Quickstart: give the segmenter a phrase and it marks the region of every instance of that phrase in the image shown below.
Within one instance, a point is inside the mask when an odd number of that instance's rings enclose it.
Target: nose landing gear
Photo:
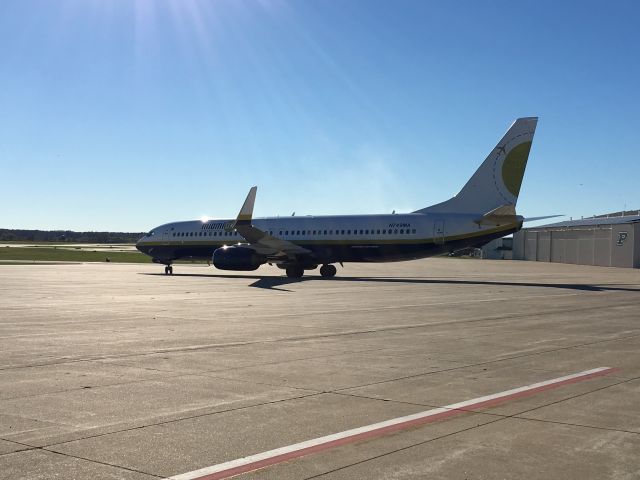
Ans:
[[[166,267],[165,265],[165,275],[172,275],[173,273],[173,269],[171,265],[167,265]]]

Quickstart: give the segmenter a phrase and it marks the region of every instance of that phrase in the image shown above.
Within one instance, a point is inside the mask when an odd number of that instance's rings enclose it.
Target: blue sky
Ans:
[[[640,134],[640,38],[638,2],[477,1],[275,0],[3,0],[0,4],[0,167],[3,197],[0,228],[143,231],[164,222],[182,219],[235,216],[250,186],[259,185],[255,215],[382,213],[412,211],[455,195],[517,116],[541,117],[518,205],[519,214],[532,216],[561,213],[576,217],[639,207],[640,158],[634,146]]]

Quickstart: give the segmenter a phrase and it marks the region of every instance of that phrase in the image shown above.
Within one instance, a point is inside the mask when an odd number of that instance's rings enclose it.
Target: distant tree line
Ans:
[[[104,244],[121,243],[134,243],[142,237],[145,233],[109,232],[80,232],[56,230],[52,231],[9,229],[0,229],[0,241],[48,242],[89,243]]]

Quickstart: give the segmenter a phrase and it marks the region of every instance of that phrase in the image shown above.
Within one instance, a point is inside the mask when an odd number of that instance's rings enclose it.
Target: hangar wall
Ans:
[[[522,260],[633,268],[640,268],[640,217],[632,217],[628,219],[624,218],[602,220],[592,219],[584,223],[580,221],[567,222],[522,230],[514,234],[513,251],[513,259]]]

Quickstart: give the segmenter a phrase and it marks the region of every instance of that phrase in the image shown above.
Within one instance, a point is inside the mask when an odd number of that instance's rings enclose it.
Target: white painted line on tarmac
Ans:
[[[388,434],[456,415],[475,409],[491,407],[507,401],[535,394],[542,391],[608,374],[616,370],[608,367],[601,367],[581,372],[461,402],[357,428],[352,429],[256,454],[171,477],[170,480],[218,480],[227,478],[339,446]]]

